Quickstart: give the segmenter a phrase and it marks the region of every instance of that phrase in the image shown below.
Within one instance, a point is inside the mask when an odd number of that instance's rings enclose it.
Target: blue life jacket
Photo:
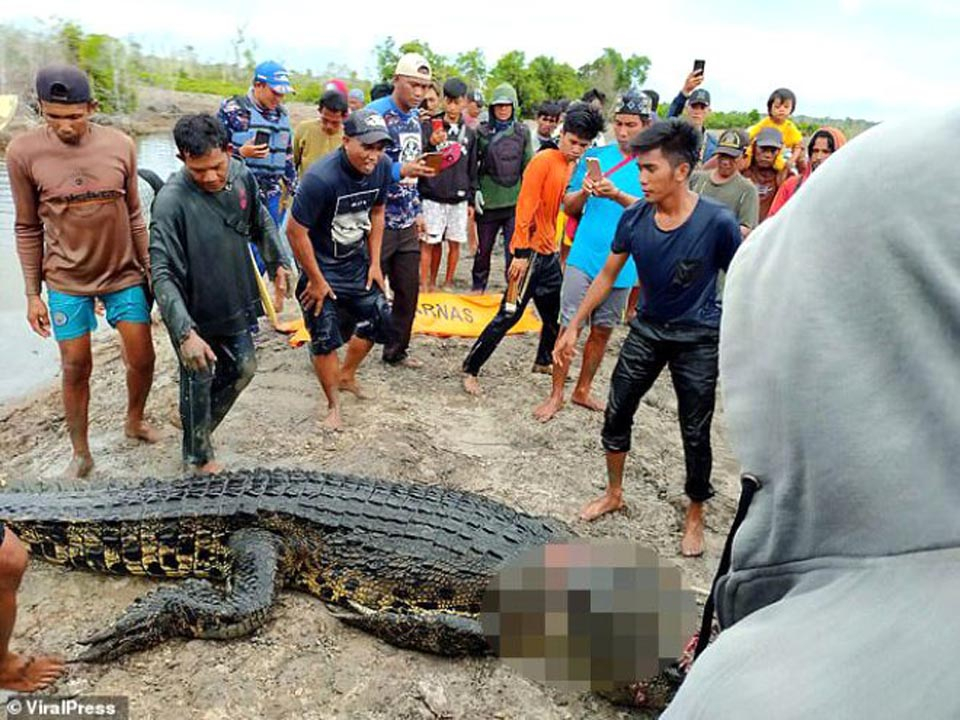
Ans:
[[[247,131],[231,131],[231,142],[234,148],[238,148],[254,138],[258,130],[270,133],[269,147],[270,153],[266,158],[242,158],[245,165],[257,176],[284,176],[286,164],[286,154],[291,142],[291,127],[288,114],[284,106],[279,106],[279,119],[275,121],[267,120],[257,105],[247,96],[234,96],[235,101],[251,115]]]

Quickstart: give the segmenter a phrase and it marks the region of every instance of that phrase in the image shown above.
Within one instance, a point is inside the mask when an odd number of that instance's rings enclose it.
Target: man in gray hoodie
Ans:
[[[804,190],[772,220],[760,226],[733,261],[725,290],[720,359],[726,419],[744,472],[754,476],[741,525],[734,528],[729,568],[719,576],[714,593],[722,633],[697,661],[663,719],[918,718],[941,720],[960,718],[960,668],[957,645],[960,634],[960,477],[960,244],[958,240],[960,170],[948,149],[960,126],[955,112],[932,118],[885,124],[855,139],[804,184]],[[939,182],[926,185],[909,180],[915,167],[925,167]]]

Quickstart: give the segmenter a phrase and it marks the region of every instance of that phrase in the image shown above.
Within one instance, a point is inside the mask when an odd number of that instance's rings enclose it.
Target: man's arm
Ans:
[[[285,168],[284,175],[287,194],[292,198],[296,192],[299,182],[299,177],[294,159],[294,152],[292,138],[293,134],[291,131],[288,135],[288,142],[285,155]]]
[[[718,222],[718,226],[716,230],[718,234],[716,245],[717,265],[725,271],[729,269],[729,265],[743,240],[737,221],[731,213],[724,213]]]
[[[370,214],[371,226],[367,239],[370,262],[368,273],[367,290],[375,283],[384,291],[384,283],[381,266],[381,258],[382,242],[385,226],[385,203],[373,207]]]
[[[157,198],[151,218],[149,237],[150,269],[154,295],[165,323],[174,341],[178,346],[196,327],[185,301],[188,261],[183,241],[185,230],[182,216],[176,204],[176,198],[161,192]]]
[[[542,191],[546,178],[547,163],[543,162],[533,162],[524,172],[516,206],[514,234],[509,241],[510,250],[517,258],[524,259],[529,258],[531,251],[531,232],[536,211],[541,202]]]
[[[131,234],[137,257],[145,274],[149,278],[150,261],[149,248],[149,237],[142,213],[137,168],[136,148],[132,140],[127,139],[129,153],[127,162],[126,201],[128,211]]]
[[[570,327],[574,332],[578,332],[581,325],[608,296],[617,277],[623,268],[630,256],[628,252],[612,252],[608,256],[603,268],[596,278],[592,281],[584,298],[581,302],[576,313],[571,321]]]
[[[294,131],[293,136],[293,160],[295,169],[299,172],[302,162],[302,153],[303,153],[301,141],[304,130],[303,124],[301,122]]]
[[[26,295],[39,297],[41,290],[42,266],[44,247],[44,237],[43,226],[39,216],[39,192],[21,158],[13,152],[8,152],[7,159],[8,176],[14,203],[16,245],[25,283]]]
[[[468,164],[468,175],[469,185],[467,199],[469,208],[473,207],[476,194],[479,187],[479,157],[478,152],[479,148],[478,137],[474,130],[467,128],[464,131],[469,142],[468,156],[467,160]]]
[[[260,252],[270,277],[276,278],[279,266],[289,270],[289,263],[284,259],[277,226],[270,215],[268,209],[261,201],[252,175],[246,176],[254,182],[248,182],[248,197],[252,198],[254,205],[253,212],[252,235],[251,239]]]
[[[609,294],[617,277],[629,258],[629,252],[618,252],[614,250],[609,254],[604,266],[601,271],[591,283],[585,296],[578,308],[568,327],[560,335],[555,344],[553,355],[554,361],[562,366],[567,366],[573,358],[580,329],[583,323],[604,300]]]
[[[758,193],[756,187],[753,183],[749,183],[749,187],[745,187],[744,193],[738,211],[738,218],[741,229],[741,234],[744,238],[757,226],[759,219],[759,204]],[[780,194],[779,190],[774,202],[775,206]],[[772,208],[769,214],[773,214]]]

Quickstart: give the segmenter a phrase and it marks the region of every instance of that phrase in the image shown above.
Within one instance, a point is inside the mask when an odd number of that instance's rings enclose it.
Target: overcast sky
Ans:
[[[45,20],[53,16],[75,20],[88,32],[99,32],[140,42],[146,51],[165,53],[193,44],[202,60],[232,60],[231,43],[238,25],[246,25],[259,59],[274,58],[298,70],[323,70],[329,62],[341,62],[371,77],[374,45],[391,34],[399,42],[419,38],[447,57],[479,46],[491,67],[504,52],[519,48],[530,58],[543,53],[576,67],[596,58],[607,45],[626,55],[645,54],[653,61],[646,86],[657,89],[667,102],[679,88],[695,57],[706,59],[706,84],[717,110],[763,109],[770,90],[783,85],[797,92],[799,114],[879,120],[954,106],[958,100],[960,63],[960,3],[955,0],[810,0],[795,3],[740,0],[707,3],[684,0],[584,3],[578,12],[561,2],[527,3],[514,0],[437,0],[430,2],[391,1],[288,3],[289,16],[283,15],[283,2],[166,0],[155,4],[113,0],[79,3],[74,0],[41,0]],[[3,21],[26,27],[38,25],[27,4],[1,0]]]

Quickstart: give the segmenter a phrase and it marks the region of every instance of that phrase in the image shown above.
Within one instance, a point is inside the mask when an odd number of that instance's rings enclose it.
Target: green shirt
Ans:
[[[738,220],[738,224],[752,230],[758,224],[759,210],[758,194],[755,185],[738,173],[726,182],[718,184],[711,179],[712,171],[708,170],[694,171],[691,177],[690,186],[693,191],[701,195],[714,199],[730,208]]]
[[[322,128],[319,120],[304,120],[295,127],[293,144],[294,164],[301,179],[311,164],[322,157],[339,148],[342,144],[342,130],[332,135],[325,133]]]

